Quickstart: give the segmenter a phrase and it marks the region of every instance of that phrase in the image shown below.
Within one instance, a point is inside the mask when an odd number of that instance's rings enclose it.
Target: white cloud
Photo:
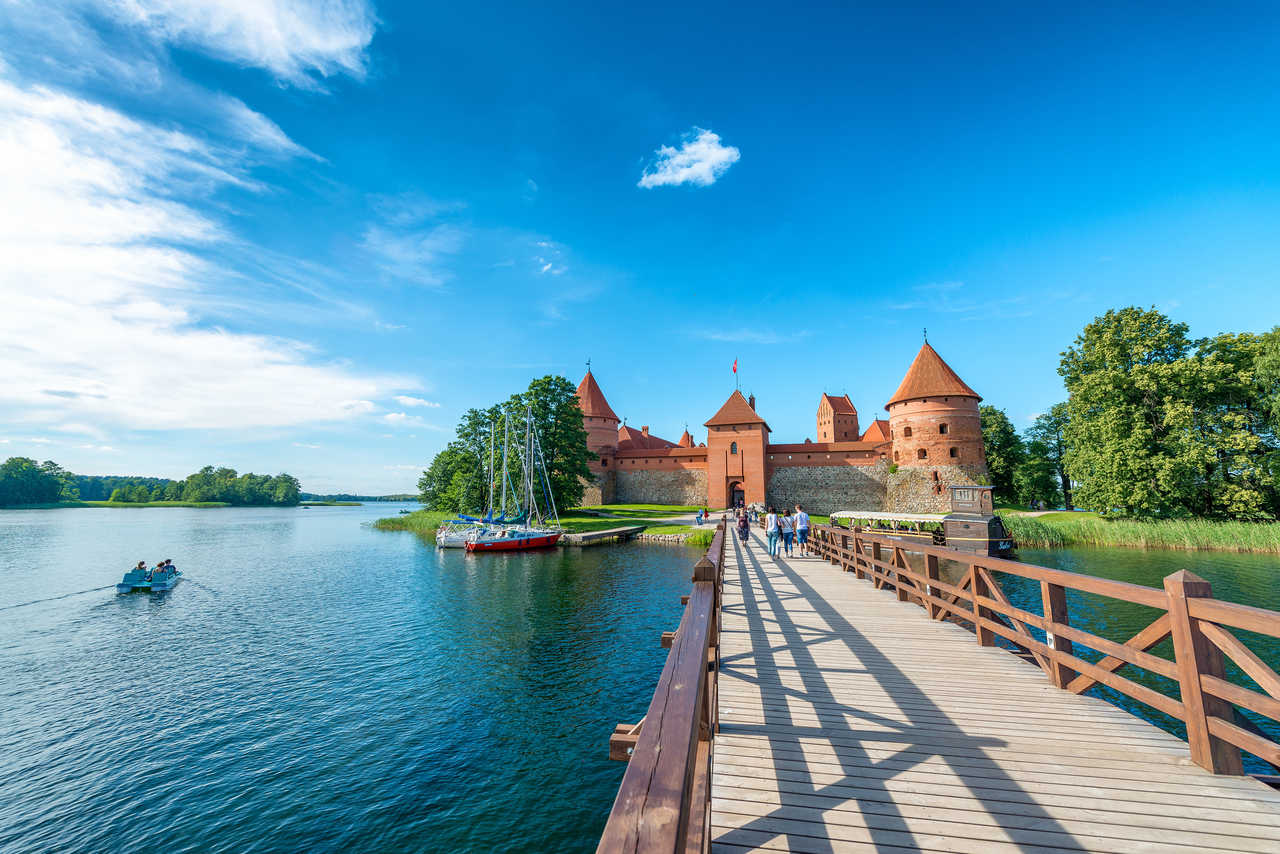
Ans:
[[[200,323],[201,283],[223,272],[196,251],[221,245],[228,237],[223,226],[186,199],[208,199],[226,187],[257,189],[242,154],[173,129],[138,121],[102,105],[40,87],[22,88],[0,78],[0,286],[0,406],[23,420],[150,429],[279,426],[352,418],[375,410],[371,400],[417,385],[410,379],[359,374],[345,365],[318,361],[310,348],[296,341],[238,333]],[[43,416],[56,401],[56,417]]]
[[[439,408],[442,404],[411,396],[397,395],[394,399],[402,405],[408,407],[418,407]]]
[[[322,445],[317,444],[297,442],[293,442],[292,445],[295,447],[307,449],[319,449]]]
[[[83,444],[76,446],[78,449],[85,450],[89,450],[107,453],[117,453],[119,449],[106,445]]]
[[[646,188],[668,185],[674,186],[687,183],[703,187],[712,185],[729,167],[740,159],[739,148],[722,145],[720,136],[708,130],[695,127],[685,135],[680,149],[663,145],[657,151],[655,160],[643,173],[637,185]]]
[[[396,230],[379,225],[370,225],[365,231],[361,241],[364,249],[374,256],[375,262],[383,272],[395,277],[434,287],[442,286],[451,275],[443,266],[444,257],[459,252],[465,240],[465,232],[459,227],[449,224],[441,224],[429,228],[409,231]]]
[[[392,412],[381,415],[381,420],[388,425],[399,427],[410,427],[421,428],[433,431],[443,432],[443,428],[425,421],[420,416],[412,415],[402,412]]]
[[[237,137],[262,150],[287,156],[303,156],[318,160],[322,159],[294,141],[272,120],[249,107],[240,99],[223,94],[217,94],[213,101],[225,127]]]
[[[421,471],[425,467],[420,463],[414,464],[391,464],[382,466],[385,470],[398,471]]]
[[[377,22],[372,6],[367,0],[97,0],[96,5],[123,23],[137,27],[155,41],[198,49],[214,57],[245,65],[266,69],[278,78],[299,86],[315,86],[316,79],[344,73],[362,79],[366,70],[366,50],[372,40]]]
[[[808,329],[787,333],[780,333],[770,330],[758,330],[742,328],[736,328],[700,333],[700,337],[713,341],[738,343],[775,344],[804,339],[812,333]]]

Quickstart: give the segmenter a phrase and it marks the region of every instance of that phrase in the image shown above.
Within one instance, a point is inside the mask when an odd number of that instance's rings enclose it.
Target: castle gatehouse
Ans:
[[[716,508],[759,502],[783,507],[800,503],[815,513],[854,510],[924,513],[948,511],[950,486],[988,482],[978,405],[981,398],[946,363],[926,341],[885,408],[889,419],[876,419],[861,433],[857,411],[848,396],[820,395],[816,418],[816,439],[787,444],[772,443],[768,422],[757,412],[755,399],[735,391],[706,423],[706,440],[696,443],[687,429],[676,443],[620,422],[589,369],[577,390],[590,450],[599,456],[591,465],[594,477],[584,496],[584,504],[633,503],[700,505]]]

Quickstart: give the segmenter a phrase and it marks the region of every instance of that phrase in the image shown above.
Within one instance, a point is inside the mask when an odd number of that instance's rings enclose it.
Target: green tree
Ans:
[[[981,425],[987,465],[994,493],[997,497],[1011,501],[1016,499],[1018,494],[1014,481],[1015,472],[1024,459],[1025,452],[1020,437],[1004,411],[991,406],[980,406]]]
[[[1069,511],[1074,509],[1071,491],[1071,481],[1065,466],[1066,445],[1064,432],[1069,417],[1067,403],[1053,404],[1049,411],[1038,416],[1033,424],[1027,431],[1027,443],[1029,456],[1033,455],[1030,448],[1033,443],[1039,443],[1043,448],[1044,459],[1051,463],[1058,481],[1058,490],[1062,498],[1063,506]]]
[[[1058,466],[1052,458],[1050,448],[1043,442],[1036,439],[1024,443],[1024,456],[1014,472],[1014,486],[1019,504],[1030,505],[1036,501],[1041,501],[1050,507],[1056,507],[1062,502]]]
[[[150,499],[151,494],[145,485],[138,484],[132,487],[128,490],[129,501],[133,503],[147,503]]]
[[[130,500],[127,489],[123,487],[117,487],[111,492],[108,500],[112,502],[118,502],[122,503],[127,502]]]
[[[0,465],[0,506],[52,503],[59,500],[64,487],[61,468],[50,460],[38,465],[34,459],[22,457],[11,457]]]
[[[516,420],[512,424],[520,424],[525,406],[530,408],[542,447],[551,489],[557,507],[564,510],[578,505],[581,501],[587,479],[592,475],[587,463],[597,456],[587,448],[583,415],[576,394],[576,387],[563,376],[549,375],[533,380],[524,394],[515,396],[508,402]]]

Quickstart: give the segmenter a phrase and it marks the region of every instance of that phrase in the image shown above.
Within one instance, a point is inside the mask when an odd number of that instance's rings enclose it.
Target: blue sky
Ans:
[[[811,437],[819,392],[849,392],[865,422],[879,414],[920,345],[921,329],[964,379],[1021,425],[1063,396],[1057,356],[1091,318],[1111,307],[1153,304],[1203,334],[1271,328],[1280,320],[1280,68],[1273,59],[1280,21],[1275,4],[1064,5],[1052,11],[1034,4],[751,5],[431,4],[329,0],[9,0],[0,11],[0,454],[55,459],[77,472],[182,476],[206,463],[298,475],[310,491],[408,492],[465,408],[490,404],[551,371],[579,380],[587,357],[618,415],[670,438],[708,418],[733,389],[732,360],[780,442]]]

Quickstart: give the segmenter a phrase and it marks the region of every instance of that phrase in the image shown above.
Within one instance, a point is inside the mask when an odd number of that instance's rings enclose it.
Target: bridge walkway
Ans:
[[[1056,689],[1039,669],[1000,647],[976,645],[974,635],[958,625],[927,619],[920,609],[818,557],[770,558],[760,533],[752,529],[749,547],[734,538],[725,557],[718,687],[719,734],[713,740],[711,802],[712,850],[726,853],[755,848],[812,852],[1064,852],[1280,852],[1280,793],[1252,778],[1214,775],[1192,763],[1185,742],[1107,702]]]

